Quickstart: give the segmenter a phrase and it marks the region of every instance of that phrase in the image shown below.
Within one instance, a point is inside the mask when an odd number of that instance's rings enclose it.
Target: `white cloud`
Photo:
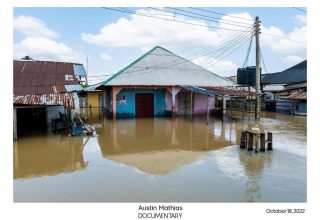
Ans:
[[[64,61],[69,62],[76,62],[83,63],[84,59],[84,55],[72,49],[72,48],[61,42],[57,42],[54,40],[44,37],[27,37],[18,43],[13,45],[14,55],[14,59],[19,59],[27,55],[33,58],[33,59],[42,60]]]
[[[294,55],[287,55],[289,56],[282,57],[280,58],[283,63],[293,65],[291,64],[296,64],[303,61],[304,59],[301,57]]]
[[[100,53],[100,58],[101,60],[105,60],[106,61],[111,60],[111,57],[106,53],[102,53],[101,55]]]
[[[277,27],[272,26],[268,27],[261,26],[261,32],[262,30],[261,39],[261,45],[264,46],[268,47],[275,52],[282,53],[291,53],[306,50],[307,44],[306,46],[307,38],[306,34],[307,32],[307,27],[305,26],[295,28],[293,31],[287,34]],[[279,38],[267,35],[266,34],[278,36],[283,38]],[[293,40],[282,39],[284,38],[292,39]],[[300,43],[300,42],[304,42],[305,43]]]
[[[41,20],[40,19],[29,16],[21,15],[22,16],[15,17],[13,20],[13,28],[26,36],[35,37],[45,37],[54,38],[59,36],[60,35],[56,32],[48,28],[45,23]]]
[[[297,24],[302,24],[303,25],[307,23],[307,16],[305,15],[298,14],[295,16],[295,20]]]
[[[231,61],[225,60],[210,59],[207,57],[200,57],[193,60],[192,60],[195,64],[199,65],[208,70],[214,73],[218,74],[222,76],[228,76],[235,75],[238,67],[236,64]]]
[[[148,50],[157,45],[159,45],[175,51],[184,52],[193,49],[197,49],[216,45],[228,36],[236,34],[235,32],[226,30],[215,29],[211,29],[204,27],[189,25],[173,21],[171,22],[166,20],[154,19],[137,15],[131,15],[130,19],[125,18],[121,18],[115,22],[107,25],[101,28],[99,33],[95,34],[89,33],[81,33],[82,40],[88,43],[106,47],[137,47],[144,51]],[[176,15],[174,19],[181,21],[201,25],[209,25],[202,21],[190,19],[180,15]],[[162,14],[166,16],[166,18],[173,18],[174,14],[163,12],[141,9],[136,12],[147,14]],[[221,28],[238,29],[242,30],[245,28],[232,26],[222,23],[209,24],[212,26],[217,26]],[[248,13],[236,14],[242,17],[251,18]],[[233,18],[227,20],[237,20]]]
[[[13,51],[14,59],[19,59],[27,55],[37,60],[46,60],[59,61],[72,62],[83,63],[86,56],[68,46],[65,43],[54,40],[54,38],[58,37],[59,35],[56,31],[52,30],[41,20],[37,18],[29,16],[21,15],[22,16],[15,17],[13,23],[14,29],[22,33],[25,37],[21,42],[15,43],[13,47]]]

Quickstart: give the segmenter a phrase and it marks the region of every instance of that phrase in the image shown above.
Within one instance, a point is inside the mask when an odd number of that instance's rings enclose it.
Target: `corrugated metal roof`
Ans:
[[[272,85],[267,85],[263,87],[263,91],[265,92],[270,91],[280,91],[284,90],[284,85],[282,84],[277,85],[271,84]]]
[[[85,89],[80,85],[66,85],[64,86],[66,91],[69,92],[79,91],[83,91]]]
[[[225,95],[236,96],[254,96],[255,94],[255,93],[250,91],[250,92],[246,90],[234,87],[232,88],[225,88],[217,87],[213,87],[211,88],[205,88],[207,89],[215,92],[219,94]]]
[[[66,92],[65,85],[80,85],[74,74],[73,63],[56,62],[48,61],[31,61],[15,60],[13,63],[13,80],[14,86],[13,91],[14,95],[21,95],[44,94],[49,94],[53,93]],[[67,74],[70,77],[66,77]],[[66,79],[69,78],[70,80]]]
[[[287,97],[289,99],[302,100],[306,100],[307,98],[307,92],[305,91],[297,91],[295,92],[294,92]]]
[[[140,85],[169,86],[167,85],[176,86],[213,86],[218,87],[235,86],[235,83],[218,75],[206,70],[199,66],[161,47],[157,46],[126,67],[103,82],[103,85],[108,85],[112,86],[121,85]]]
[[[90,86],[86,88],[85,87],[85,91],[94,91],[99,87],[104,84],[101,82]]]
[[[195,93],[198,93],[211,96],[220,96],[224,94],[222,94],[212,90],[208,90],[203,88],[192,86],[181,86],[182,89],[183,87],[183,89],[191,91]]]
[[[283,84],[296,83],[303,82],[307,81],[307,60],[304,61],[296,65],[281,72],[274,73],[268,74],[262,74],[261,77],[261,83],[264,84]]]
[[[69,109],[73,109],[78,106],[78,97],[77,93],[56,93],[52,94],[32,95],[14,95],[13,98],[13,103],[16,105],[61,105]]]

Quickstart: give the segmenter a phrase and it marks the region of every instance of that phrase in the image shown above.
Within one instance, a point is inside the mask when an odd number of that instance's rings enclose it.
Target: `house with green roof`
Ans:
[[[145,116],[163,116],[175,114],[204,114],[209,110],[214,109],[214,96],[219,94],[211,90],[207,90],[204,88],[235,88],[236,84],[234,82],[209,71],[159,46],[156,46],[136,60],[106,80],[91,87],[87,90],[101,89],[103,92],[100,105],[114,116],[134,117]]]

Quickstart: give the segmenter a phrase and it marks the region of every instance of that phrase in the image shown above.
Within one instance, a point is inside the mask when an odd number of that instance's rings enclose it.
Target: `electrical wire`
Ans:
[[[260,52],[260,57],[262,61],[264,67],[265,73],[268,73],[268,71],[266,67],[264,59],[262,53],[261,48],[259,48]]]
[[[205,62],[202,62],[200,65],[204,67],[206,66],[210,66],[210,64],[218,59],[231,49],[250,37],[251,37],[252,33],[251,33],[244,35],[240,36],[235,39],[230,43],[225,46],[218,51],[217,52],[212,58]]]
[[[246,23],[238,21],[233,21],[219,18],[210,16],[197,13],[196,13],[182,9],[168,7],[166,7],[170,9],[174,9],[186,12],[187,13],[200,16],[203,17],[214,19],[216,20],[229,22],[242,24],[247,25],[252,25],[254,23],[253,19],[251,23]]]
[[[299,41],[284,37],[270,34],[262,32],[261,33],[261,34],[268,35],[274,37],[283,39],[295,42],[303,44],[306,44],[306,42]]]
[[[154,16],[150,16],[149,14],[138,13],[127,10],[116,9],[114,8],[103,7],[103,9],[109,10],[122,12],[137,15],[142,16],[149,17],[157,19],[169,21],[181,23],[189,25],[197,26],[202,27],[217,29],[232,31],[245,32],[244,30],[234,29],[225,28],[214,26],[198,24],[187,22],[179,20],[174,20],[163,18],[158,17]]]
[[[252,43],[253,37],[253,35],[250,40],[249,46],[247,52],[245,60],[243,64],[243,68],[247,66],[248,61],[251,50]]]
[[[189,7],[190,8],[196,10],[210,13],[215,14],[226,16],[239,19],[245,20],[252,21],[251,19],[248,19],[240,17],[230,15],[222,13],[211,11],[199,8]]]
[[[234,26],[248,28],[246,27],[250,27],[247,25],[253,25],[251,24],[246,24],[246,26],[235,24],[232,23],[236,23],[238,22],[228,23],[230,22],[225,22],[220,19],[214,18],[216,19],[209,18],[211,19],[207,18],[202,18],[197,16],[189,15],[183,13],[179,13],[175,12],[175,14],[184,16],[188,17],[195,18],[207,21],[218,22],[216,23],[221,23]],[[150,9],[162,11],[162,12],[173,13],[173,12],[166,10],[157,8],[149,7]],[[176,10],[185,12],[193,14],[195,14],[191,12],[187,12],[186,10],[179,9],[177,8],[173,8],[173,10]],[[199,15],[198,13],[197,15]],[[201,14],[200,16],[202,16]]]
[[[301,11],[305,13],[307,13],[307,11],[296,7],[291,7],[294,9]]]
[[[219,62],[223,59],[227,57],[237,50],[246,43],[247,43],[249,39],[248,39],[242,43],[235,48],[229,53],[222,57],[214,63],[206,67],[208,68],[212,66],[213,66]]]

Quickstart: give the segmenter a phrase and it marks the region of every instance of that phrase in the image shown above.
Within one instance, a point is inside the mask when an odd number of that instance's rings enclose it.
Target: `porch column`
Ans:
[[[117,106],[116,98],[117,94],[121,91],[121,88],[117,87],[113,87],[112,90],[112,107],[113,117],[115,120],[116,116],[116,104]]]
[[[178,87],[172,87],[172,92],[171,90],[172,98],[172,116],[174,117],[176,114],[176,107],[175,102],[176,98],[175,100],[177,93],[182,89]]]

